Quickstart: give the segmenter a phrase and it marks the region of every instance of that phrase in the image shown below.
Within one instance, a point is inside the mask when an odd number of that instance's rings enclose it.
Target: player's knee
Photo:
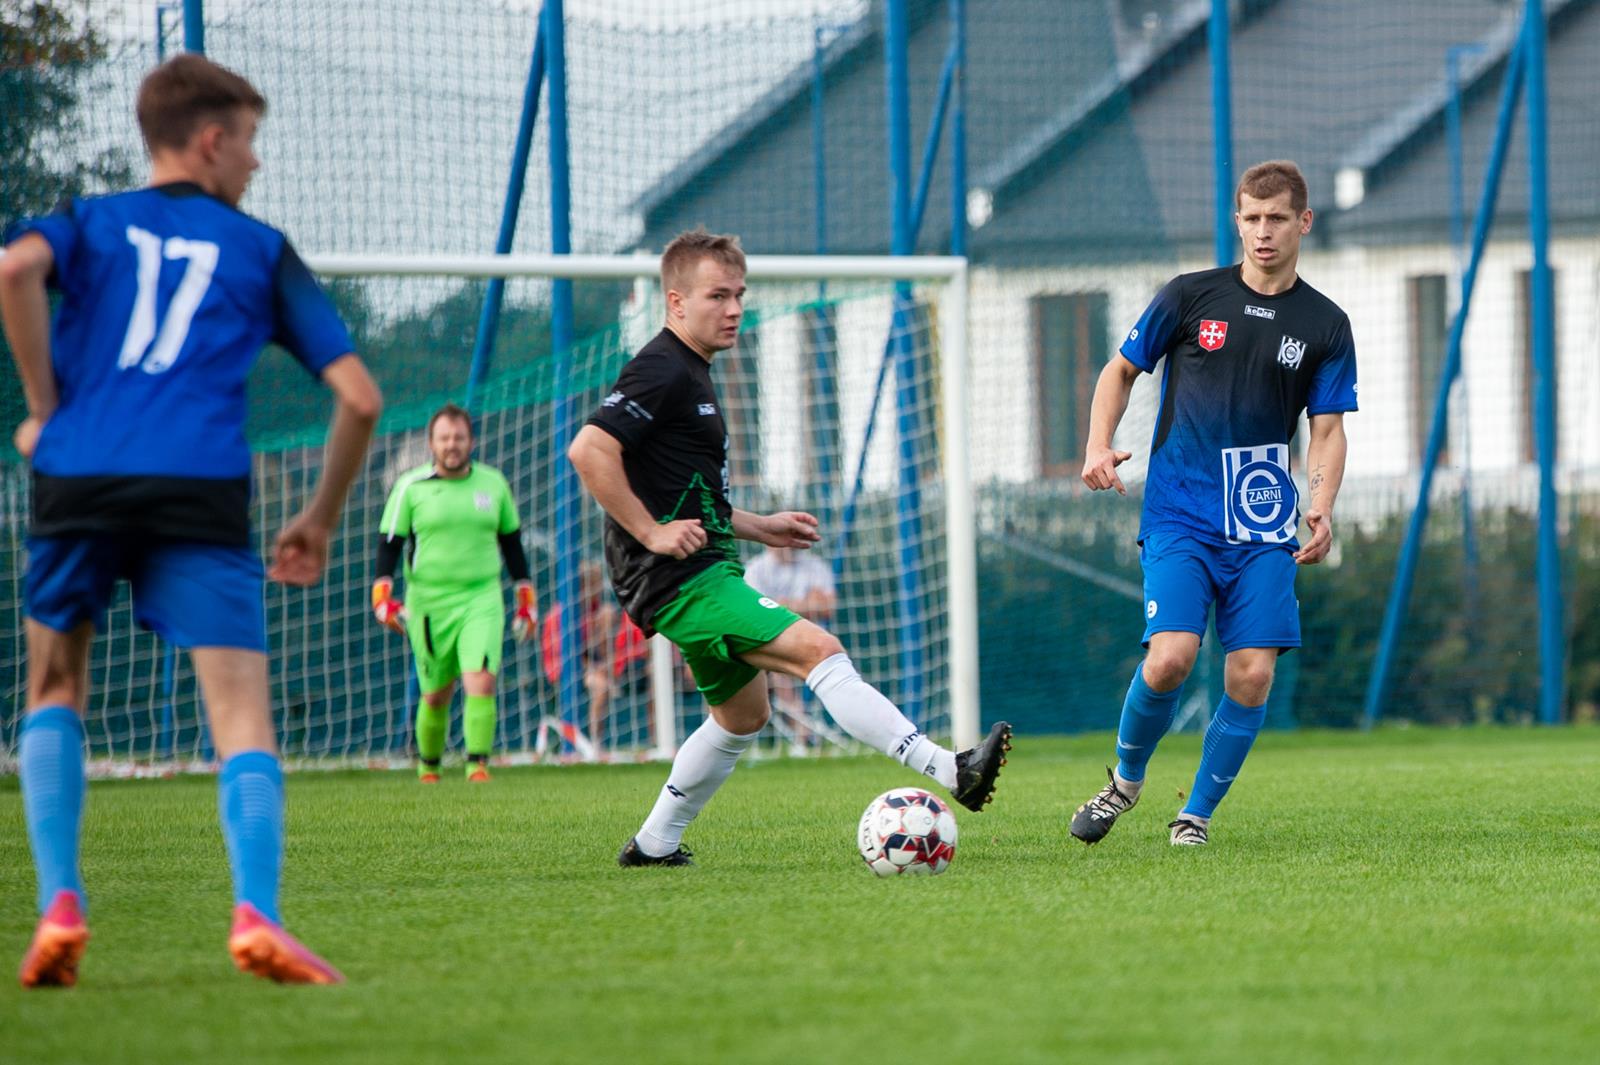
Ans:
[[[715,716],[719,725],[726,730],[737,735],[748,735],[759,731],[764,728],[771,716],[770,707],[765,703],[745,705],[739,701],[732,701],[715,708]]]
[[[1257,661],[1237,665],[1228,669],[1226,685],[1229,697],[1243,706],[1255,707],[1263,705],[1269,696],[1274,676],[1274,664],[1270,661]]]
[[[844,653],[843,645],[836,636],[813,624],[805,635],[804,652],[805,664],[808,671],[832,656]]]
[[[1195,660],[1193,654],[1187,654],[1180,650],[1151,648],[1144,662],[1144,678],[1147,685],[1156,692],[1167,692],[1175,689],[1184,683],[1192,670]]]

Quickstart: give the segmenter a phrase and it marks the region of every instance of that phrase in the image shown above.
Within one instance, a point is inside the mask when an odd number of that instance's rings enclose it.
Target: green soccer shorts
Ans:
[[[497,586],[492,591],[426,610],[413,610],[408,604],[407,627],[421,691],[427,693],[441,690],[465,673],[484,670],[497,675],[500,671],[505,620],[501,591]]]
[[[724,704],[761,672],[737,657],[771,642],[800,619],[799,615],[753,589],[743,578],[743,568],[732,562],[718,562],[683,585],[674,598],[655,612],[650,624],[680,649],[706,701],[713,706]]]

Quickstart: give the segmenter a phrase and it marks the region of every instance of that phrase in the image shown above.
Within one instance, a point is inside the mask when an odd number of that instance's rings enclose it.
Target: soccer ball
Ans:
[[[949,807],[938,797],[920,788],[906,787],[886,792],[871,802],[860,820],[858,836],[859,851],[867,866],[880,877],[900,875],[935,875],[943,872],[954,858],[958,827]]]

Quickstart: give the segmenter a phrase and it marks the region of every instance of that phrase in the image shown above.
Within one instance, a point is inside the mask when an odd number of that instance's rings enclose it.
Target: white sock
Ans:
[[[860,677],[848,655],[840,653],[823,660],[809,675],[806,682],[833,719],[853,737],[877,749],[918,772],[933,778],[946,788],[954,788],[956,780],[955,755],[924,736],[894,704]]]
[[[652,857],[660,857],[677,851],[687,827],[732,772],[738,759],[755,741],[760,732],[742,735],[728,732],[710,716],[686,739],[675,757],[669,776],[653,808],[636,837],[641,851]]]
[[[1116,787],[1126,795],[1135,800],[1140,796],[1144,781],[1129,781],[1123,778],[1120,772],[1113,771]]]

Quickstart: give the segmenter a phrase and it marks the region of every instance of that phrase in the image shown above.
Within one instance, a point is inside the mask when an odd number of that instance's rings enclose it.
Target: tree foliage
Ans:
[[[127,152],[113,148],[87,155],[77,148],[78,114],[90,76],[106,55],[106,39],[89,20],[83,2],[0,0],[0,109],[6,117],[0,123],[0,225],[50,210],[67,197],[127,184],[133,179]]]

